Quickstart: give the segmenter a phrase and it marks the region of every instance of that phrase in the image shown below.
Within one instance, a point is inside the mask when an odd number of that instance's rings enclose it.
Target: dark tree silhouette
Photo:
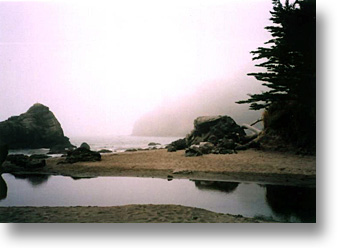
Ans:
[[[253,56],[253,60],[263,60],[257,66],[265,69],[261,72],[247,74],[253,76],[258,80],[263,82],[262,85],[267,86],[270,90],[259,94],[251,94],[249,99],[236,102],[240,104],[245,103],[250,104],[250,109],[254,110],[265,109],[269,117],[272,116],[269,120],[265,121],[265,128],[268,126],[275,130],[278,130],[282,136],[295,142],[297,146],[306,146],[315,143],[315,123],[316,101],[316,5],[315,0],[298,0],[291,3],[287,0],[283,3],[279,0],[272,0],[274,9],[270,12],[272,16],[270,19],[275,25],[264,28],[271,33],[272,39],[265,43],[266,47],[259,47],[256,51],[252,51]],[[285,127],[285,125],[290,125],[292,129]],[[299,136],[303,136],[300,141]]]
[[[260,47],[255,51],[250,52],[254,55],[253,60],[265,60],[256,66],[266,68],[265,72],[251,73],[247,75],[254,76],[257,80],[265,82],[262,84],[266,86],[271,90],[257,94],[250,95],[250,99],[237,102],[239,103],[251,103],[250,108],[256,110],[268,107],[274,103],[278,103],[292,100],[308,106],[315,106],[316,86],[316,6],[314,0],[299,0],[291,4],[288,0],[283,4],[278,0],[273,0],[273,11],[270,12],[272,16],[270,20],[277,25],[265,27],[271,33],[272,39],[264,43],[270,47]]]

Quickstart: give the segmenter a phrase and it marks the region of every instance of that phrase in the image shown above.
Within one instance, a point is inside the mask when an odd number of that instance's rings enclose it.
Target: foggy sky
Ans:
[[[254,66],[250,52],[260,46],[270,38],[264,27],[270,24],[271,0],[218,1],[171,1],[167,4],[153,1],[119,1],[124,3],[105,3],[96,1],[84,4],[41,3],[25,2],[10,3],[0,2],[0,106],[0,121],[27,111],[29,107],[38,102],[48,106],[61,123],[66,136],[131,134],[135,121],[144,115],[172,101],[192,101],[191,96],[200,89],[219,81],[227,83],[225,89],[230,88],[234,100],[247,99],[247,94],[260,92],[261,88],[260,83],[245,74],[260,70]],[[216,101],[212,90],[211,101]],[[223,92],[219,84],[217,92]]]

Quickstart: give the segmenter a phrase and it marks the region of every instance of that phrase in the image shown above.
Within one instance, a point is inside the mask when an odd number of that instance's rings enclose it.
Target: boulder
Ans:
[[[185,150],[185,156],[188,157],[202,156],[203,154],[200,149],[199,145],[193,145],[191,146]]]
[[[85,142],[83,142],[80,146],[80,148],[84,148],[90,150],[91,150],[90,146]]]
[[[174,141],[166,147],[168,150],[169,151],[183,150],[187,148],[186,140],[185,138],[183,139],[179,139],[175,141]]]
[[[151,142],[147,145],[149,146],[153,146],[162,145],[159,143]]]
[[[233,140],[233,142],[240,142],[246,135],[243,128],[236,124],[236,123],[231,117],[227,116],[204,116],[194,119],[194,129],[191,134],[187,136],[186,141],[188,146],[195,144],[199,144],[201,142],[210,142],[217,145],[217,143],[219,140],[224,138]]]
[[[97,152],[102,153],[112,153],[112,151],[110,150],[104,149],[102,149]]]
[[[46,161],[44,159],[40,159],[32,158],[26,155],[20,154],[11,154],[13,155],[8,155],[6,160],[10,162],[12,164],[16,166],[17,166],[29,169],[41,168],[45,166],[46,165]]]
[[[173,146],[168,146],[167,149],[168,152],[175,152],[178,150]]]
[[[128,148],[130,149],[126,149],[125,152],[135,152],[139,150],[135,148]]]
[[[101,161],[101,156],[99,152],[92,151],[86,148],[82,147],[81,147],[71,151],[69,151],[66,156],[65,161],[59,162],[62,163],[67,163],[69,164],[78,162],[82,162],[91,161],[89,162]]]
[[[215,147],[211,142],[201,142],[199,145],[199,147],[200,151],[204,154],[210,154]]]
[[[49,148],[53,147],[57,145],[67,148],[73,147],[68,139],[64,134],[60,124],[54,115],[49,109],[49,108],[36,102],[26,113],[16,116],[11,117],[7,120],[0,123],[0,143],[8,145],[9,149],[26,149]]]

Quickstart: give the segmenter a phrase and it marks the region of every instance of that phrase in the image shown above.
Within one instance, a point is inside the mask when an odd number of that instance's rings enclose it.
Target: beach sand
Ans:
[[[106,154],[102,155],[102,161],[96,162],[80,162],[72,164],[57,164],[64,158],[48,158],[46,167],[35,170],[25,170],[22,168],[16,168],[6,163],[4,165],[4,172],[23,174],[45,174],[70,176],[76,178],[106,176],[131,176],[144,177],[173,178],[184,178],[206,180],[245,181],[287,185],[308,186],[315,187],[316,175],[316,158],[313,156],[303,156],[285,153],[273,152],[268,152],[253,150],[240,151],[236,154],[231,154],[219,155],[211,154],[198,157],[185,157],[184,151],[168,152],[164,149],[159,150],[143,151]]]
[[[257,223],[266,222],[258,219],[248,218],[226,214],[216,213],[202,209],[177,205],[124,205],[126,206],[103,207],[0,207],[0,222],[23,223],[96,223]]]
[[[240,151],[236,154],[218,155],[211,154],[198,157],[185,157],[184,151],[170,152],[162,149],[158,150],[106,154],[102,155],[102,161],[96,162],[80,162],[72,164],[57,164],[64,158],[48,158],[46,167],[34,170],[26,170],[14,167],[5,162],[3,166],[3,172],[18,174],[42,174],[70,176],[76,178],[106,176],[124,176],[170,178],[183,178],[203,180],[226,181],[257,182],[272,184],[291,185],[311,187],[316,187],[316,158],[312,156],[303,156],[291,154],[253,150]],[[216,213],[201,209],[174,205],[128,205],[126,206],[102,207],[10,207],[0,208],[0,222],[108,222],[112,223],[119,222],[239,222],[264,222],[264,221],[256,219]]]

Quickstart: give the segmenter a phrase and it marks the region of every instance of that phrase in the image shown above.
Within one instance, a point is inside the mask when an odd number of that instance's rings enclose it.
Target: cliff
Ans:
[[[60,146],[66,148],[73,147],[69,141],[69,138],[65,137],[61,125],[49,108],[41,104],[37,103],[32,106],[27,112],[20,115],[11,117],[7,120],[0,123],[0,144],[7,144],[10,149],[25,149],[48,148],[55,146]]]

